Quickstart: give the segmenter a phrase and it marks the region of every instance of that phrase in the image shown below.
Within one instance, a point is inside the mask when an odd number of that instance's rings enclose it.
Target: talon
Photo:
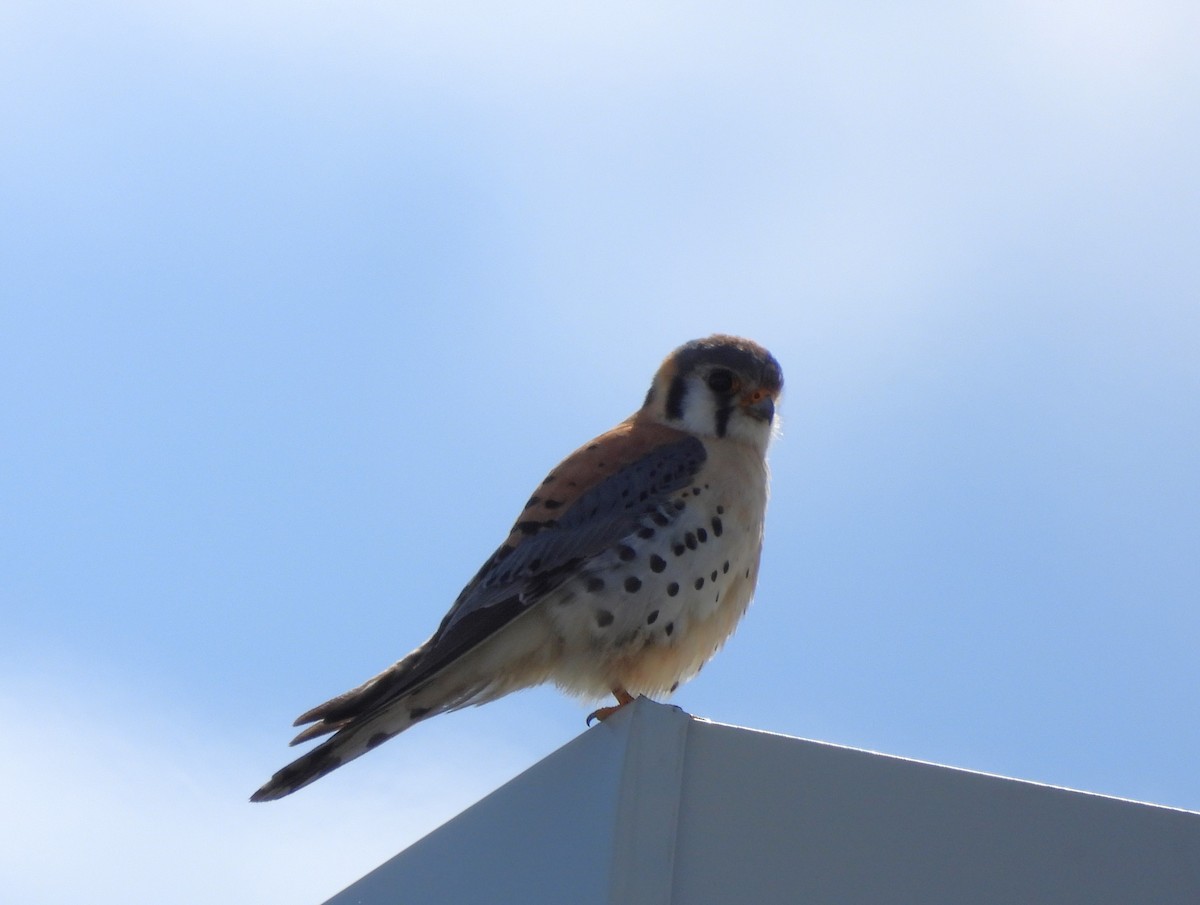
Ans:
[[[586,721],[586,725],[590,727],[595,720],[603,721],[634,700],[632,696],[623,688],[617,688],[612,691],[618,703],[614,705],[600,708],[588,715]]]
[[[606,719],[614,713],[621,709],[621,705],[609,706],[598,709],[589,714],[586,720],[586,725],[591,726],[594,721],[602,721]]]

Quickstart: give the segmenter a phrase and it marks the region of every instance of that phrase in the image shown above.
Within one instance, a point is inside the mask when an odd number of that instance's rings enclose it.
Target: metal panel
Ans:
[[[613,842],[615,856],[612,868],[610,905],[670,905],[672,900],[673,868],[683,780],[686,742],[691,718],[680,709],[647,703],[632,706],[628,726],[623,722],[612,728],[628,736]]]
[[[594,905],[724,905],[733,901],[770,905],[909,903],[923,905],[1193,905],[1200,902],[1200,814],[1050,787],[696,720],[674,708],[641,699],[575,740],[330,900],[329,905],[464,902]]]
[[[448,903],[559,903],[567,901],[581,905],[607,905],[613,855],[612,842],[628,738],[626,733],[597,731],[597,726],[563,747],[330,899],[325,905],[430,905]]]
[[[733,901],[771,903],[970,905],[1195,905],[1200,902],[1200,814],[1142,804],[732,727],[696,722],[690,732],[676,860],[675,905],[714,905]]]

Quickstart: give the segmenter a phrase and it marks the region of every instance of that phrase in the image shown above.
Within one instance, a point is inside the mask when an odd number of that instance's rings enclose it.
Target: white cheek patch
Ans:
[[[686,377],[686,390],[683,394],[680,416],[667,421],[672,426],[699,436],[718,437],[718,410],[724,403],[718,400],[698,375]],[[750,417],[735,403],[724,424],[724,436],[765,452],[772,438],[780,432],[781,419],[777,413],[770,423]]]
[[[716,404],[708,388],[697,378],[690,376],[687,380],[687,391],[685,395],[682,410],[682,417],[676,422],[681,429],[703,436],[716,436],[715,412]]]

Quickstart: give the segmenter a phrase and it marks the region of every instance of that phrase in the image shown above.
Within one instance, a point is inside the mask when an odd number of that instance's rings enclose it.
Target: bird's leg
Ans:
[[[612,692],[618,702],[615,706],[602,707],[591,713],[587,718],[587,725],[589,725],[595,720],[603,721],[634,700],[634,698],[623,688],[613,688]]]

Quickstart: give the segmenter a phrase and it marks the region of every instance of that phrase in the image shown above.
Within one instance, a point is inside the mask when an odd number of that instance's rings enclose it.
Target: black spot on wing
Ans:
[[[648,519],[671,521],[665,514],[671,495],[690,485],[707,459],[702,441],[689,436],[655,449],[607,477],[557,513],[558,520],[542,522],[537,529],[523,527],[519,545],[506,544],[496,551],[462,592],[422,654],[405,677],[402,688],[388,688],[389,696],[419,687],[447,665],[484,641],[576,574],[582,563],[634,535]]]
[[[613,537],[614,541],[636,527],[633,523],[648,513],[662,515],[660,508],[666,497],[687,485],[704,463],[706,454],[703,444],[695,437],[686,437],[652,451],[608,477],[580,497],[559,520],[564,528],[584,527],[587,523],[598,519],[602,525],[611,524],[614,516],[622,516],[621,534]]]

